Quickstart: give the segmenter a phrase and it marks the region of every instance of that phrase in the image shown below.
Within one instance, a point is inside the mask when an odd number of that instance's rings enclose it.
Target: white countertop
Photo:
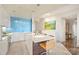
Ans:
[[[41,35],[37,35],[33,36],[33,42],[35,43],[45,41],[52,40],[50,39],[54,39],[56,38],[51,36],[45,35],[39,34]]]
[[[6,37],[2,37],[2,40],[8,40],[8,36],[4,36]]]

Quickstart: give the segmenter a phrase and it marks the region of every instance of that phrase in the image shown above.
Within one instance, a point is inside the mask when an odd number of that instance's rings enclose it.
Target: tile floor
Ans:
[[[29,55],[29,53],[27,47],[25,43],[25,41],[20,41],[18,42],[12,43],[10,46],[9,50],[7,54],[10,55]]]

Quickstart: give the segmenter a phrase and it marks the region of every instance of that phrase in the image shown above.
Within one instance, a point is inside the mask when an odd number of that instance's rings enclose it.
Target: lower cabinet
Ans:
[[[33,55],[42,55],[43,54],[43,55],[46,55],[46,53],[43,52],[46,52],[46,50],[40,46],[41,42],[40,43],[33,43]],[[44,54],[43,53],[44,53]]]
[[[3,40],[1,41],[0,42],[0,55],[6,55],[8,51],[8,41],[7,40]]]

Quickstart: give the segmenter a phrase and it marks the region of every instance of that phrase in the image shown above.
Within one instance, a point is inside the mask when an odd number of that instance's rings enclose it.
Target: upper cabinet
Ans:
[[[5,10],[2,8],[0,8],[0,25],[2,25],[8,27],[10,26],[10,19],[9,15],[6,10]]]

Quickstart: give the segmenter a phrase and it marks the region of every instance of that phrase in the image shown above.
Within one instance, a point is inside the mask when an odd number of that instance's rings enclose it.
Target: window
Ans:
[[[14,32],[32,32],[32,19],[27,19],[16,17],[12,17],[10,18],[11,20],[11,31]]]

